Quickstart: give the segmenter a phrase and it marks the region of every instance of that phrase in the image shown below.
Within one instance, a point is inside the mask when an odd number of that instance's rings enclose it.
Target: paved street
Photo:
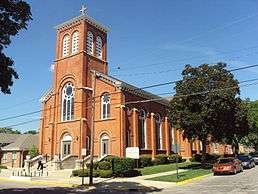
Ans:
[[[1,180],[0,183],[0,194],[13,193],[24,193],[28,194],[31,193],[35,193],[39,194],[42,193],[46,194],[51,193],[56,194],[71,193],[112,193],[150,193],[167,193],[190,194],[203,193],[207,194],[232,193],[236,194],[240,193],[243,194],[247,193],[250,194],[254,194],[258,193],[258,167],[250,170],[246,170],[242,173],[235,175],[214,176],[206,177],[205,179],[196,181],[179,186],[171,185],[171,187],[161,190],[157,189],[153,189],[148,191],[143,189],[142,185],[138,183],[122,181],[120,182],[105,182],[99,185],[95,188],[90,191],[85,192],[79,189],[59,187],[41,184],[33,184],[25,182],[16,182]],[[130,188],[136,188],[129,191],[127,191],[125,185],[127,185],[131,183]]]
[[[203,194],[218,194],[223,193],[246,194],[244,193],[253,194],[257,194],[258,192],[258,165],[256,168],[248,170],[244,170],[244,172],[236,175],[232,175],[214,176],[208,177],[203,180],[190,183],[180,186],[172,187],[163,191],[162,193],[175,193],[198,194],[202,193]]]

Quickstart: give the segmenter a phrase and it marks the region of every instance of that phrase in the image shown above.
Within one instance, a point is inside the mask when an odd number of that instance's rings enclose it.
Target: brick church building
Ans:
[[[151,154],[153,158],[157,154],[167,154],[171,153],[173,144],[180,143],[180,153],[183,157],[187,158],[191,157],[192,153],[199,153],[201,147],[198,141],[190,143],[186,140],[183,140],[181,132],[172,128],[168,116],[168,109],[169,101],[160,97],[124,82],[108,75],[107,42],[107,38],[108,28],[87,15],[82,11],[81,15],[56,26],[57,35],[56,38],[56,58],[53,67],[53,82],[50,90],[41,97],[43,111],[40,124],[40,138],[39,149],[41,154],[52,159],[56,156],[62,159],[68,156],[72,156],[81,159],[89,155],[90,145],[90,139],[94,138],[94,152],[94,156],[99,157],[106,155],[114,155],[124,157],[125,153],[126,147],[139,147],[141,154]],[[95,128],[94,137],[91,133],[92,120]]]

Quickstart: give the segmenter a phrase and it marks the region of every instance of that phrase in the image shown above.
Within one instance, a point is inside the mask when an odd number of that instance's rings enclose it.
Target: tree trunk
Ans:
[[[206,151],[207,139],[205,138],[206,139],[202,139],[202,153],[201,162],[203,166],[205,165],[206,161]]]
[[[237,156],[239,153],[239,144],[236,137],[233,138],[232,147],[234,156]]]
[[[255,152],[258,152],[258,143],[256,144],[255,145]]]

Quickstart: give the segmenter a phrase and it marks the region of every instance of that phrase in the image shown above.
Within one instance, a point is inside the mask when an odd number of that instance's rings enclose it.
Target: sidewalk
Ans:
[[[176,170],[172,171],[171,171],[136,177],[128,178],[93,178],[95,186],[90,188],[90,189],[97,190],[109,189],[110,190],[143,191],[159,191],[168,188],[173,187],[177,184],[176,183],[166,182],[155,181],[145,180],[147,179],[162,176],[175,174]],[[58,187],[72,187],[76,186],[81,185],[82,181],[81,177],[64,178],[44,177],[32,177],[32,181],[23,181],[31,184],[46,185]],[[2,176],[0,173],[0,180],[3,179],[1,180],[16,181],[14,180],[10,180],[8,176]],[[86,177],[84,179],[84,183],[88,185],[89,179],[90,178]],[[180,168],[179,172],[182,172],[187,170],[181,169]]]

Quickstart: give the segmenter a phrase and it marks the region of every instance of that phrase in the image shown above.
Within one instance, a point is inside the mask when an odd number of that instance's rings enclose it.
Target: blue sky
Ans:
[[[185,64],[197,65],[204,63],[212,63],[223,61],[228,63],[228,68],[234,68],[247,65],[257,64],[258,48],[258,2],[254,0],[217,0],[213,1],[201,0],[164,0],[160,1],[156,0],[110,0],[106,1],[96,0],[46,0],[42,1],[34,0],[29,0],[32,9],[33,19],[29,24],[28,29],[20,32],[18,36],[12,38],[12,44],[4,51],[15,60],[15,67],[20,77],[13,86],[11,95],[0,94],[0,119],[29,112],[40,110],[39,97],[51,86],[52,78],[50,67],[55,58],[55,31],[53,27],[71,18],[79,15],[79,9],[82,4],[86,5],[88,9],[86,13],[111,29],[108,36],[108,58],[110,73],[118,78],[140,87],[180,79],[180,73]],[[239,81],[254,78],[258,78],[258,67],[233,73]],[[241,88],[241,98],[258,99],[258,84]],[[0,121],[0,126],[2,127],[39,118],[39,114],[28,116],[10,120]],[[24,131],[39,128],[39,122],[34,122],[18,126],[13,128]],[[173,85],[150,89],[150,91],[159,94],[173,91]]]

